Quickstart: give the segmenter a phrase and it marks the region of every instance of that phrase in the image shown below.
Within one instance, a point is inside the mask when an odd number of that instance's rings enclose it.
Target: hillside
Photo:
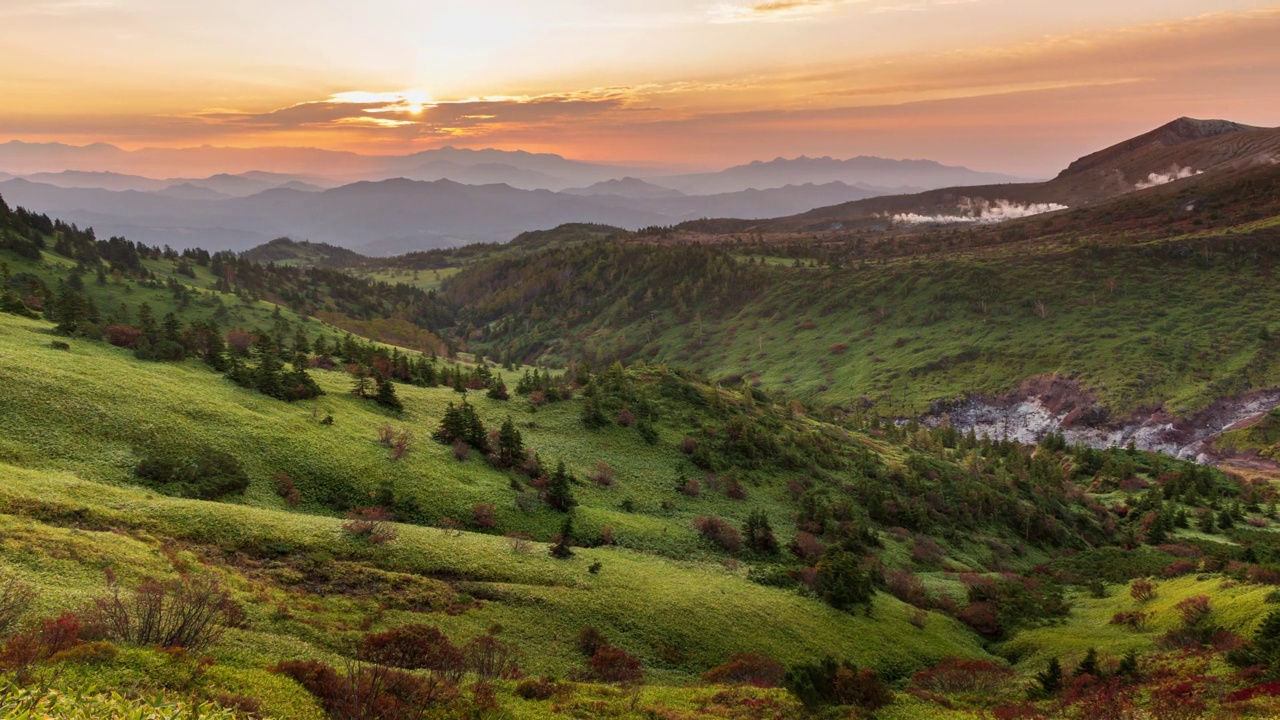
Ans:
[[[1207,173],[1217,178],[1273,164],[1280,155],[1280,129],[1254,128],[1225,121],[1205,121],[1182,118],[1150,132],[1079,159],[1052,180],[1038,183],[991,184],[956,186],[916,194],[887,196],[826,207],[756,225],[759,231],[782,230],[822,231],[839,224],[849,227],[883,227],[891,217],[912,225],[931,221],[940,223],[1013,218],[1070,208],[1079,208]]]

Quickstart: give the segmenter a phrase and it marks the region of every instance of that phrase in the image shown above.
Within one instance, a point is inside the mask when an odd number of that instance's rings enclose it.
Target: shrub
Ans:
[[[598,648],[589,661],[593,677],[602,682],[625,684],[630,684],[638,682],[642,679],[643,671],[639,660],[617,647],[606,643]]]
[[[454,683],[460,682],[468,664],[463,653],[437,627],[421,624],[411,624],[396,627],[381,633],[365,635],[360,648],[360,657],[371,662],[409,670],[427,670]]]
[[[301,497],[300,492],[289,475],[284,473],[274,473],[272,478],[277,494],[283,499],[289,507],[294,508],[300,504]]]
[[[811,533],[798,530],[789,548],[792,554],[807,564],[815,563],[821,556],[825,549],[821,541]]]
[[[786,670],[781,663],[765,655],[759,654],[739,654],[731,657],[728,662],[710,669],[702,676],[704,681],[717,684],[746,685],[770,688],[780,686]]]
[[[528,535],[516,532],[506,534],[508,539],[512,552],[516,554],[528,554],[532,550],[531,539]]]
[[[398,720],[402,718],[423,717],[432,710],[448,703],[457,696],[456,688],[434,676],[420,677],[401,670],[356,662],[349,665],[345,674],[322,662],[313,660],[281,662],[272,668],[272,672],[291,677],[318,698],[329,717],[341,720]]]
[[[113,324],[107,326],[104,330],[104,339],[109,343],[115,346],[131,349],[136,347],[143,334],[141,330],[133,327],[117,324]]]
[[[1123,611],[1115,614],[1110,621],[1110,624],[1117,625],[1124,625],[1134,630],[1140,630],[1145,627],[1150,617],[1150,613],[1139,611]]]
[[[693,521],[693,527],[705,538],[711,541],[727,552],[738,552],[742,546],[742,539],[739,531],[722,518],[709,515],[697,516]]]
[[[526,679],[519,682],[515,688],[515,695],[527,700],[545,700],[564,692],[567,688],[546,675],[536,679]]]
[[[926,588],[919,577],[909,571],[894,571],[885,574],[886,589],[899,600],[919,608],[927,609],[931,606]]]
[[[911,680],[912,686],[930,692],[943,694],[970,693],[989,695],[999,692],[1015,674],[1011,668],[996,662],[978,659],[951,658],[916,673]]]
[[[874,711],[892,702],[892,694],[874,670],[859,668],[847,662],[839,664],[829,657],[820,663],[795,666],[784,675],[784,684],[807,708],[816,709],[826,705],[854,705],[870,711]]]
[[[616,472],[611,466],[604,462],[598,462],[588,478],[601,487],[607,487],[612,485],[615,479]]]
[[[624,427],[628,427],[635,422],[635,416],[628,408],[621,408],[617,414],[615,420],[618,425]]]
[[[396,539],[398,532],[391,523],[392,515],[390,511],[381,507],[356,507],[346,514],[348,519],[341,527],[347,534],[353,538],[372,545],[381,545]]]
[[[454,440],[451,445],[453,457],[460,462],[466,461],[471,456],[471,446],[463,440],[459,438]]]
[[[689,479],[677,488],[678,492],[688,497],[695,498],[700,496],[701,492],[701,484],[695,479]]]
[[[92,624],[100,627],[107,637],[134,645],[202,650],[219,642],[226,628],[241,626],[245,620],[244,611],[213,576],[185,576],[167,583],[145,578],[132,592],[123,592],[118,584],[113,583],[110,594],[92,602],[90,618]]]
[[[589,657],[593,656],[599,648],[609,644],[605,635],[595,627],[591,626],[584,626],[580,631],[576,641],[579,651],[585,656]]]
[[[468,667],[484,680],[499,679],[513,679],[519,676],[518,657],[516,649],[491,635],[481,635],[470,642],[463,650]]]
[[[496,527],[495,505],[492,503],[484,503],[482,502],[475,505],[472,509],[472,518],[474,526],[484,529]]]
[[[745,500],[749,496],[745,486],[739,481],[735,479],[730,479],[725,486],[725,495],[731,499],[738,500]]]
[[[81,643],[82,619],[77,613],[65,612],[55,618],[46,618],[34,629],[14,635],[7,640],[0,652],[0,669],[12,673],[18,682],[25,682],[36,666]]]
[[[206,447],[197,449],[190,457],[168,448],[154,448],[147,453],[135,468],[135,476],[163,494],[181,497],[211,500],[235,493],[242,493],[249,486],[249,477],[238,459],[228,453]]]
[[[1205,621],[1211,613],[1210,598],[1204,595],[1199,595],[1186,598],[1173,606],[1185,627],[1196,627]]]
[[[943,549],[932,539],[924,535],[917,534],[913,539],[912,556],[913,561],[923,564],[938,564],[945,556]]]
[[[970,604],[957,614],[957,618],[968,625],[980,634],[990,637],[997,637],[1004,632],[998,616],[997,608],[990,602],[975,602]]]
[[[21,580],[16,575],[0,569],[0,639],[6,636],[16,628],[18,623],[27,612],[36,596],[34,588]]]
[[[1130,586],[1130,594],[1132,598],[1139,602],[1147,602],[1155,597],[1155,585],[1144,579],[1134,579]]]
[[[1167,566],[1163,571],[1163,575],[1167,578],[1177,577],[1190,574],[1196,571],[1198,567],[1196,563],[1188,560],[1178,560]]]

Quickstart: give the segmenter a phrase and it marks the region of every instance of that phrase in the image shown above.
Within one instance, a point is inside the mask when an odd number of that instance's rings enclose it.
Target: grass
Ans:
[[[1118,658],[1130,650],[1143,654],[1155,651],[1157,639],[1164,633],[1179,626],[1181,621],[1173,606],[1189,597],[1204,595],[1211,599],[1211,622],[1245,637],[1250,637],[1259,622],[1273,608],[1264,601],[1273,588],[1259,585],[1237,584],[1218,576],[1190,576],[1156,581],[1156,596],[1145,603],[1139,603],[1130,596],[1127,585],[1107,585],[1108,597],[1093,598],[1081,593],[1072,598],[1072,613],[1060,624],[1023,630],[1001,648],[1001,653],[1018,658],[1017,667],[1028,672],[1039,671],[1052,656],[1058,658],[1069,669],[1091,648],[1097,648],[1104,657]],[[1110,620],[1118,612],[1136,610],[1152,613],[1146,629],[1136,631],[1122,625],[1111,625]]]
[[[645,663],[651,688],[637,702],[676,709],[697,707],[709,690],[687,688],[702,672],[740,652],[763,652],[791,664],[829,653],[898,677],[948,656],[988,657],[974,635],[951,618],[931,613],[923,630],[908,623],[910,607],[879,594],[867,615],[840,613],[816,599],[748,582],[745,569],[729,569],[689,529],[688,517],[710,511],[742,517],[754,507],[782,508],[769,483],[753,488],[747,503],[709,495],[693,501],[675,493],[674,477],[687,461],[675,447],[681,433],[666,425],[658,446],[640,443],[634,430],[615,427],[597,434],[581,430],[579,401],[554,404],[531,414],[523,402],[471,398],[491,425],[509,412],[520,419],[528,442],[550,461],[562,457],[582,476],[600,459],[618,469],[614,487],[578,486],[578,525],[585,536],[611,523],[623,547],[580,549],[570,561],[553,560],[542,543],[519,555],[504,537],[402,524],[395,542],[375,549],[346,538],[339,519],[314,500],[291,512],[274,493],[271,474],[287,471],[308,498],[326,483],[348,482],[371,494],[385,481],[435,517],[463,517],[476,502],[495,501],[502,530],[523,529],[543,539],[558,528],[561,515],[545,509],[527,515],[515,507],[507,477],[476,459],[459,464],[445,447],[426,439],[454,392],[399,386],[408,410],[396,417],[350,395],[344,374],[314,373],[330,394],[306,403],[287,404],[238,388],[198,363],[150,364],[105,344],[72,339],[70,351],[52,349],[48,323],[0,315],[0,488],[0,563],[41,589],[40,613],[79,606],[102,591],[105,567],[132,583],[145,576],[171,577],[183,568],[221,574],[250,609],[250,629],[232,631],[213,655],[218,662],[203,688],[258,697],[279,717],[314,717],[314,703],[264,668],[284,658],[339,658],[367,624],[374,630],[417,620],[437,625],[461,643],[499,623],[503,639],[521,649],[526,671],[563,677],[584,664],[573,643],[579,628],[591,624]],[[136,485],[131,472],[141,450],[155,443],[213,446],[242,458],[252,484],[239,504],[168,498]],[[380,572],[408,579],[441,602],[429,609],[378,604],[386,596],[304,591],[298,577],[316,566],[366,579]],[[70,675],[77,684],[136,688],[140,692],[178,686],[158,669],[163,659],[150,650],[129,650],[116,663]],[[419,441],[402,462],[391,462],[375,431],[387,422],[415,429]],[[554,717],[544,708],[514,702],[518,717]],[[635,499],[636,513],[615,509],[624,496]],[[459,614],[438,612],[449,601],[469,608]],[[659,500],[678,497],[681,506],[662,511]],[[331,427],[316,419],[332,414]]]

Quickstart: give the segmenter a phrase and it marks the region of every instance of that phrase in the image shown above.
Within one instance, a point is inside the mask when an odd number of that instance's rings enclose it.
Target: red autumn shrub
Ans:
[[[913,561],[924,564],[937,564],[944,558],[945,554],[942,548],[933,540],[925,535],[915,534],[912,550],[912,557]]]
[[[737,500],[745,500],[748,495],[746,488],[741,482],[735,479],[727,482],[725,486],[725,493],[727,497]]]
[[[615,420],[618,425],[624,427],[628,427],[635,422],[635,415],[627,408],[623,408],[618,411]]]
[[[973,602],[956,614],[956,618],[967,624],[977,632],[988,637],[996,637],[1003,633],[1003,629],[999,621],[996,606],[987,602]]]
[[[347,513],[347,522],[343,523],[342,528],[347,534],[356,539],[372,545],[380,545],[394,540],[398,535],[398,531],[391,525],[392,513],[384,507],[356,507]]]
[[[1155,597],[1155,585],[1149,581],[1142,579],[1136,579],[1131,582],[1130,589],[1130,593],[1131,597],[1139,602],[1145,602]]]
[[[146,578],[129,593],[113,583],[110,594],[93,601],[87,622],[101,629],[103,636],[133,645],[201,650],[218,643],[226,628],[244,626],[246,613],[213,576],[184,576],[176,580],[161,582]]]
[[[562,693],[569,688],[546,676],[535,679],[527,679],[518,683],[515,688],[515,695],[527,700],[545,700]]]
[[[1173,606],[1185,626],[1190,627],[1196,627],[1205,620],[1211,612],[1210,597],[1203,595],[1199,595],[1186,598]]]
[[[299,506],[301,497],[299,491],[289,475],[284,473],[274,473],[272,479],[277,493],[286,503],[290,508]]]
[[[115,346],[125,348],[134,349],[142,336],[142,332],[140,329],[124,325],[116,324],[112,324],[107,326],[104,330],[104,339],[109,343]]]
[[[741,685],[770,688],[780,687],[785,671],[784,666],[769,656],[758,654],[739,654],[731,657],[728,662],[710,669],[702,677],[705,682],[718,684]]]
[[[697,516],[693,521],[694,528],[705,538],[711,541],[727,552],[736,552],[741,549],[742,539],[739,531],[722,518],[709,515]]]
[[[1110,621],[1110,624],[1117,625],[1124,625],[1136,631],[1144,628],[1152,614],[1140,611],[1123,611],[1115,614]]]
[[[868,668],[852,669],[842,665],[836,673],[833,684],[839,703],[846,705],[853,705],[871,711],[877,710],[892,702],[893,694],[874,670]]]
[[[798,531],[789,549],[793,554],[807,564],[814,564],[821,556],[825,549],[823,543],[810,532]]]
[[[246,358],[249,354],[255,339],[254,335],[250,333],[241,331],[230,331],[226,337],[226,345],[229,350],[235,354]]]
[[[499,640],[492,635],[481,635],[470,642],[463,650],[468,667],[484,680],[503,679],[514,679],[519,677],[518,654],[515,648]]]
[[[1196,571],[1197,567],[1197,563],[1187,560],[1178,560],[1165,567],[1162,573],[1166,578],[1172,578],[1190,574]]]
[[[615,480],[616,472],[609,464],[602,461],[597,463],[594,469],[588,477],[599,486],[606,487],[611,486]]]
[[[628,684],[642,680],[643,672],[640,661],[616,646],[606,644],[599,647],[589,661],[593,677],[602,682]]]
[[[1004,688],[1015,673],[1011,668],[993,661],[974,659],[951,658],[943,661],[929,668],[916,672],[911,679],[912,686],[929,692],[945,694],[963,693],[993,694]]]
[[[908,571],[893,571],[885,574],[886,590],[900,600],[918,608],[928,609],[931,605],[927,591],[922,581],[915,574]]]
[[[396,627],[381,633],[365,635],[360,648],[360,654],[363,659],[380,664],[410,670],[427,670],[456,683],[462,679],[467,667],[463,652],[450,641],[438,628],[423,624],[410,624]]]
[[[472,510],[472,515],[473,523],[476,527],[485,529],[496,527],[496,511],[494,503],[477,503]]]
[[[701,492],[701,484],[695,479],[690,479],[678,488],[678,491],[685,496],[695,498],[700,496]]]
[[[848,351],[850,346],[845,343],[838,343],[830,346],[829,349],[830,354],[837,355],[844,355]]]
[[[697,450],[698,444],[696,439],[686,436],[681,441],[679,448],[685,455],[692,455]]]

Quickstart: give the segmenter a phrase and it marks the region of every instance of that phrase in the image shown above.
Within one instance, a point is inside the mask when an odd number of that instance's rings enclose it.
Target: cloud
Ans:
[[[864,11],[873,13],[926,10],[929,6],[962,4],[978,0],[765,0],[748,3],[722,3],[710,8],[708,13],[713,23],[769,22],[802,20],[843,7],[860,6]]]
[[[457,100],[434,100],[424,91],[377,92],[373,91],[348,91],[334,94],[324,100],[310,101],[261,112],[248,112],[220,109],[191,114],[190,118],[208,124],[232,127],[269,129],[279,131],[298,129],[346,129],[391,130],[419,136],[440,135],[484,134],[484,130],[511,125],[543,125],[605,114],[624,108],[632,92],[625,88],[606,88],[578,92],[527,96],[482,97]]]
[[[120,4],[115,0],[14,0],[14,5],[6,7],[0,7],[0,17],[66,17],[91,12],[115,10]]]

